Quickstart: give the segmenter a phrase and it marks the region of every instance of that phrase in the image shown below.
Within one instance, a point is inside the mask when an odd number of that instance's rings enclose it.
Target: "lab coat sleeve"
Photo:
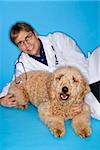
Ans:
[[[12,79],[11,82],[7,83],[7,85],[5,86],[0,94],[0,98],[6,96],[8,92],[8,90],[12,81],[15,79],[15,74],[14,74]],[[21,64],[18,64],[16,68],[16,77],[22,74],[23,72],[24,74],[24,72],[23,68]]]
[[[77,45],[75,41],[70,37],[65,34],[61,33],[55,33],[50,35],[51,41],[55,49],[55,50],[57,54],[59,50],[59,53],[64,60],[65,60],[66,64],[67,65],[74,66],[78,68],[80,70],[87,80],[88,82],[88,63],[85,57],[78,46]]]
[[[8,83],[3,89],[1,93],[0,94],[0,98],[1,98],[7,95],[9,87],[10,87],[10,83]]]
[[[62,52],[66,50],[66,54],[71,53],[69,52],[75,51],[79,53],[82,53],[79,48],[76,44],[76,42],[70,37],[63,33],[57,32],[56,32],[52,34],[51,33],[49,37],[51,38],[51,41],[53,45],[54,46],[59,48],[60,52]]]
[[[7,85],[3,88],[1,93],[0,94],[0,98],[1,98],[7,95],[9,87],[10,87],[11,82],[15,79],[15,75],[13,75],[12,81],[6,84]]]
[[[15,74],[14,74],[12,79],[11,82],[7,83],[7,85],[5,86],[0,94],[0,98],[6,96],[8,92],[8,90],[12,81],[15,79]],[[22,74],[23,73],[24,73],[23,67],[22,67],[21,63],[18,63],[16,67],[16,77]],[[17,62],[17,61],[16,60],[16,62]]]

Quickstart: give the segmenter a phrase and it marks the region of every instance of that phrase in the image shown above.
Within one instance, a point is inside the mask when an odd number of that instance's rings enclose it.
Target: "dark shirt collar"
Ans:
[[[43,45],[40,39],[38,39],[40,42],[40,56],[37,56],[28,54],[29,56],[35,59],[36,58],[40,57],[41,56],[41,52],[44,51]]]
[[[37,56],[28,54],[29,56],[38,61],[46,65],[48,65],[47,62],[45,52],[43,46],[43,45],[40,39],[38,39],[40,42],[40,56]]]

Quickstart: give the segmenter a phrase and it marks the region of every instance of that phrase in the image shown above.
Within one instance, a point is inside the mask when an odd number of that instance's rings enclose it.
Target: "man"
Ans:
[[[16,23],[12,28],[10,34],[11,41],[19,48],[22,53],[20,55],[16,64],[16,72],[13,78],[14,79],[16,79],[16,76],[18,76],[22,74],[23,73],[34,70],[46,70],[52,72],[58,67],[60,66],[71,65],[76,67],[79,68],[88,81],[89,82],[88,64],[88,60],[86,60],[84,56],[79,49],[76,44],[71,38],[66,35],[62,33],[57,33],[50,34],[47,36],[38,36],[35,30],[28,24],[23,22],[18,22],[20,23]],[[8,85],[1,94],[1,105],[11,107],[15,107],[16,105],[15,97],[13,95],[9,95],[7,94],[9,86],[10,85]],[[80,111],[82,106],[81,105],[79,106],[76,105],[74,111],[78,112]],[[93,109],[93,105],[91,108],[91,100],[89,104],[88,102],[88,96],[86,100],[90,107],[91,109],[92,107],[91,113]],[[94,117],[98,119],[100,119],[100,115],[96,114],[98,113],[97,111]],[[98,101],[98,106],[100,107],[100,105]],[[95,100],[96,101],[97,103],[97,100]],[[96,107],[95,110],[96,111]]]

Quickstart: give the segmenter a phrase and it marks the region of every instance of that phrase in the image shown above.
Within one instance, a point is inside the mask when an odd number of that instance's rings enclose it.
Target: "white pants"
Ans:
[[[94,83],[98,81],[100,81],[100,47],[96,49],[95,49],[93,53],[89,56],[88,60],[89,66],[89,84]],[[86,95],[85,101],[90,107],[91,111],[91,115],[92,117],[97,119],[100,120],[100,104],[96,98],[92,93],[91,91],[87,96]],[[100,93],[98,94],[100,95]],[[100,98],[100,96],[98,97]]]
[[[89,84],[93,83],[97,81],[100,81],[100,47],[98,47],[98,48],[94,50],[94,52],[90,55],[88,59],[89,67]]]

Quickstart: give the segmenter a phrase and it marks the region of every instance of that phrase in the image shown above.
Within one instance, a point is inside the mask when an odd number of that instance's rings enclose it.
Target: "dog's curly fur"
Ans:
[[[65,130],[64,121],[70,119],[72,119],[72,126],[75,130],[76,134],[84,138],[88,137],[91,133],[90,122],[90,111],[88,106],[87,106],[84,102],[83,107],[81,112],[77,114],[73,111],[73,104],[76,103],[83,103],[84,99],[84,97],[90,90],[90,89],[85,79],[78,69],[77,68],[68,66],[69,67],[62,67],[51,73],[43,71],[29,72],[27,72],[27,81],[25,78],[25,74],[20,75],[22,76],[17,77],[17,81],[21,81],[19,82],[21,83],[17,84],[13,81],[9,89],[9,93],[11,93],[15,95],[17,103],[18,103],[18,108],[23,109],[27,108],[27,105],[29,102],[36,106],[38,110],[39,115],[41,119],[48,127],[51,131],[56,137],[60,137],[64,135],[65,134]]]

